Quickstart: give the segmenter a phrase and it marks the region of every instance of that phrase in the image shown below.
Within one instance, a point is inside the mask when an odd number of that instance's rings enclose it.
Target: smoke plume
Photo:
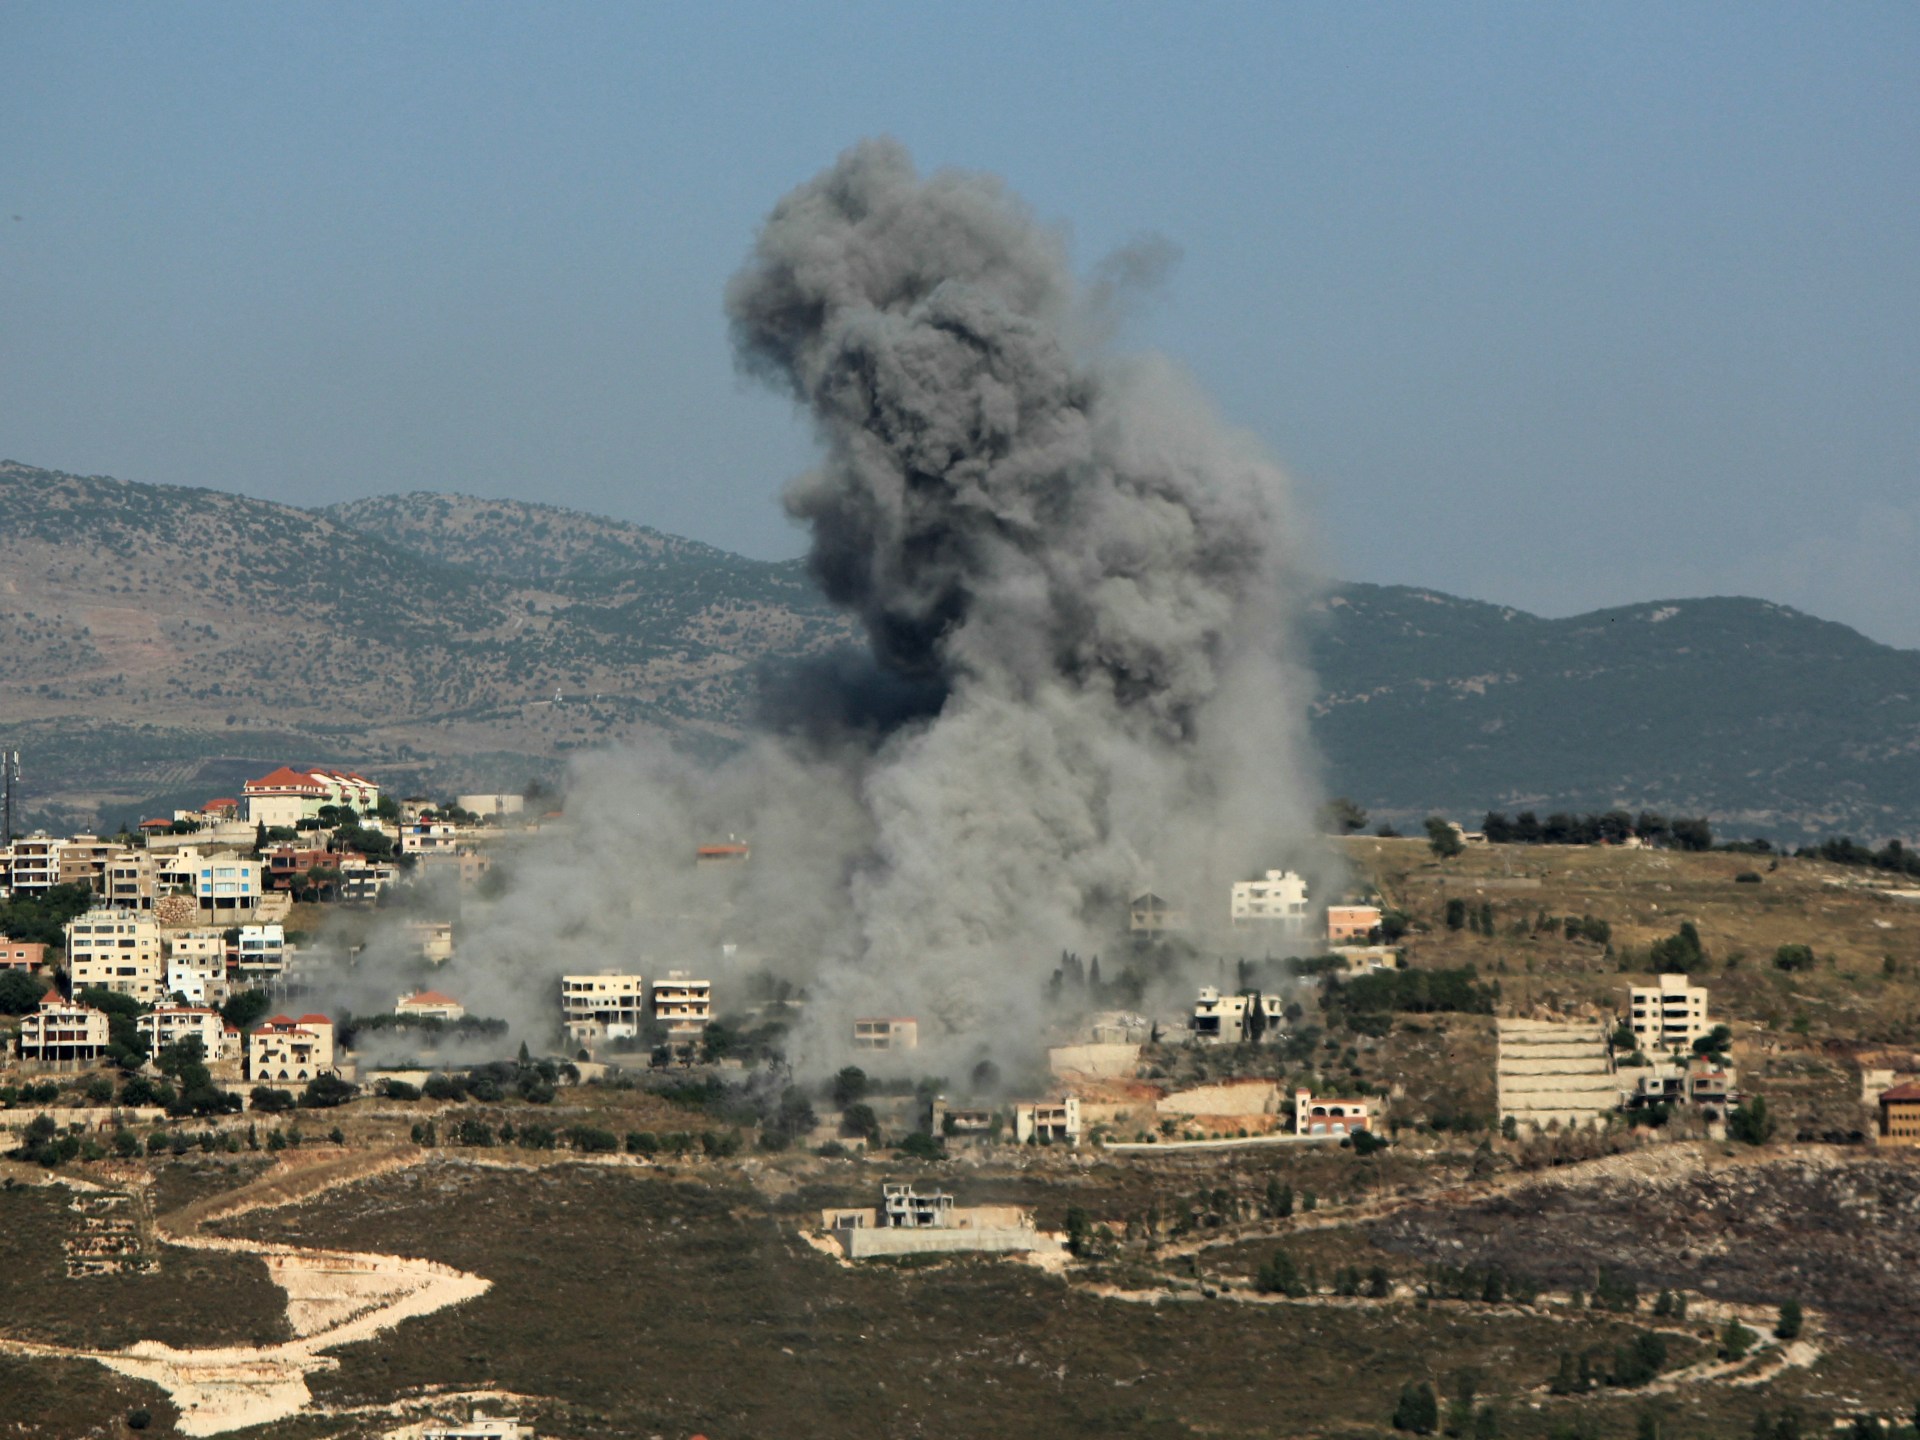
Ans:
[[[725,298],[739,364],[811,414],[824,459],[787,489],[785,506],[811,533],[810,566],[824,592],[863,626],[869,656],[807,667],[768,700],[768,729],[714,772],[655,754],[593,756],[577,770],[567,814],[573,838],[523,857],[514,884],[457,963],[523,967],[506,988],[533,993],[526,956],[548,956],[553,972],[645,963],[714,973],[723,1009],[732,967],[765,962],[809,986],[808,1020],[793,1058],[810,1069],[843,1063],[852,1015],[918,1015],[924,1044],[960,1063],[982,1048],[1033,1053],[1040,992],[1062,949],[1086,954],[1111,944],[1130,897],[1148,888],[1184,906],[1198,923],[1225,922],[1228,883],[1274,865],[1310,865],[1314,789],[1295,625],[1310,591],[1281,473],[1249,438],[1229,429],[1165,359],[1104,354],[1118,305],[1171,258],[1164,244],[1138,245],[1078,284],[1061,239],[991,176],[945,171],[922,177],[896,143],[862,143],[776,205]],[[692,844],[732,831],[752,840],[753,862],[723,881],[694,872]]]

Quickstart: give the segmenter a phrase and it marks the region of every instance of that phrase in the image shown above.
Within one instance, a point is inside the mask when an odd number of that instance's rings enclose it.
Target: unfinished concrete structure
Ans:
[[[1015,1103],[1015,1138],[1020,1143],[1033,1142],[1037,1143],[1078,1145],[1082,1134],[1082,1114],[1078,1097],[1069,1095],[1059,1100]]]
[[[1059,1241],[1039,1233],[1030,1214],[1012,1206],[955,1207],[951,1196],[939,1191],[923,1195],[906,1184],[885,1184],[879,1208],[832,1209],[821,1212],[822,1229],[838,1243],[849,1259],[929,1253],[960,1252],[1016,1253],[1059,1248]]]
[[[1520,1126],[1543,1130],[1551,1124],[1566,1127],[1587,1124],[1612,1113],[1621,1099],[1605,1032],[1599,1021],[1559,1022],[1525,1019],[1498,1020],[1497,1084],[1499,1112]]]
[[[638,1035],[645,1016],[646,988],[643,976],[630,973],[604,972],[597,974],[565,974],[560,979],[562,1021],[569,1042],[591,1045],[614,1039],[633,1039]]]
[[[886,1052],[917,1049],[918,1039],[917,1019],[910,1017],[869,1017],[855,1019],[853,1023],[853,1046],[857,1050]]]

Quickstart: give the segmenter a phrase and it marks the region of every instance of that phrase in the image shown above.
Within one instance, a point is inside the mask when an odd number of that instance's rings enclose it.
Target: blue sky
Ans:
[[[774,497],[810,459],[809,435],[782,401],[735,378],[719,298],[770,204],[860,135],[895,134],[924,164],[994,170],[1070,236],[1082,265],[1147,231],[1170,238],[1184,258],[1123,341],[1169,351],[1296,475],[1328,570],[1348,578],[1423,584],[1550,613],[1701,593],[1761,594],[1920,647],[1920,9],[1910,5],[1480,6],[117,5],[10,1],[0,23],[0,455],[54,468],[225,488],[299,504],[420,487],[543,499],[629,518],[761,556],[799,553]]]

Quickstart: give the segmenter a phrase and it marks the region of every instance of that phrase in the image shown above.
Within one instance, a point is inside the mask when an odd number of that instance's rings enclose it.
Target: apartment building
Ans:
[[[151,915],[133,911],[98,909],[71,920],[66,927],[66,957],[74,992],[98,986],[151,1005],[164,998],[165,973],[160,927]]]
[[[97,891],[103,889],[103,879],[109,860],[118,848],[114,843],[90,834],[80,834],[68,838],[60,848],[56,868],[56,884],[83,884]]]
[[[1370,1128],[1370,1103],[1367,1099],[1315,1097],[1305,1088],[1295,1091],[1295,1133],[1302,1135],[1350,1134]]]
[[[209,1062],[223,1060],[227,1053],[227,1037],[229,1033],[218,1011],[207,1006],[163,1004],[140,1016],[136,1022],[139,1031],[147,1038],[152,1054],[157,1056],[166,1048],[187,1038],[196,1037],[201,1041],[204,1058]]]
[[[105,1013],[63,999],[58,991],[50,988],[35,1011],[22,1018],[17,1041],[17,1052],[22,1063],[61,1066],[80,1066],[99,1062],[109,1043],[109,1024]]]
[[[459,827],[447,820],[421,818],[402,824],[399,833],[399,843],[402,854],[419,855],[434,855],[454,852],[462,841],[463,834]]]
[[[236,967],[242,982],[255,983],[277,979],[286,973],[288,957],[283,925],[275,923],[240,926],[234,956]]]
[[[259,861],[235,856],[203,857],[190,871],[190,890],[199,908],[217,918],[250,915],[256,910],[263,892],[262,868]]]
[[[687,971],[673,970],[663,979],[656,979],[651,987],[650,1010],[654,1020],[664,1026],[670,1041],[678,1044],[699,1039],[712,1019],[711,982],[692,978]]]
[[[158,863],[155,856],[145,851],[117,850],[108,858],[102,881],[103,900],[109,907],[128,910],[151,911],[161,890]]]
[[[637,1038],[646,1015],[647,989],[642,975],[607,972],[598,974],[568,974],[560,978],[560,995],[563,1027],[570,1043],[591,1045],[617,1039]]]
[[[166,961],[164,987],[167,995],[184,1004],[195,1006],[218,1006],[228,998],[230,990],[224,958],[207,960],[169,956]]]
[[[1152,937],[1187,929],[1186,912],[1153,892],[1145,892],[1135,897],[1129,904],[1128,919],[1128,932]]]
[[[523,795],[511,793],[477,793],[459,795],[456,800],[457,807],[479,817],[512,815],[524,813],[525,799]]]
[[[255,1082],[306,1082],[334,1069],[334,1034],[331,1020],[320,1014],[307,1014],[296,1020],[283,1015],[271,1017],[247,1036],[247,1078]]]
[[[1236,927],[1257,926],[1270,928],[1280,937],[1301,938],[1307,934],[1309,901],[1306,883],[1303,877],[1293,871],[1267,870],[1261,879],[1233,883],[1230,893],[1230,921]]]
[[[42,895],[58,883],[60,854],[66,843],[63,839],[48,837],[41,831],[31,836],[15,838],[0,854],[4,854],[6,862],[5,881],[17,895]]]
[[[445,921],[409,921],[401,928],[408,941],[424,959],[435,965],[440,965],[451,959],[454,953],[454,936],[452,923]]]
[[[1648,1052],[1690,1049],[1694,1041],[1707,1035],[1713,1029],[1708,1017],[1709,991],[1704,987],[1689,986],[1686,975],[1662,974],[1654,986],[1630,986],[1629,1023],[1639,1049]]]
[[[856,1050],[882,1052],[914,1050],[918,1045],[917,1020],[911,1017],[870,1017],[855,1019],[853,1023],[853,1045]]]

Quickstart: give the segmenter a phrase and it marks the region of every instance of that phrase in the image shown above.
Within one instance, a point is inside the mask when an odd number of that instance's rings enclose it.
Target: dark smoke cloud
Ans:
[[[563,831],[519,859],[510,891],[469,927],[448,981],[536,1027],[552,1010],[550,974],[615,966],[712,974],[723,1006],[738,1003],[743,972],[767,963],[811,994],[793,1058],[812,1071],[845,1063],[853,1015],[919,1015],[925,1069],[967,1066],[987,1049],[1016,1064],[1038,1052],[1040,991],[1061,950],[1096,952],[1108,944],[1129,896],[1150,888],[1224,931],[1229,883],[1274,865],[1315,869],[1313,771],[1303,731],[1310,688],[1296,666],[1295,624],[1314,585],[1300,557],[1283,477],[1252,440],[1228,428],[1165,359],[1102,353],[1115,316],[1172,258],[1164,245],[1138,245],[1078,285],[1061,239],[992,177],[946,171],[922,177],[895,143],[862,143],[776,205],[725,299],[741,367],[791,395],[814,419],[824,462],[788,487],[786,507],[812,531],[811,567],[828,595],[862,622],[870,654],[785,670],[765,697],[762,729],[732,762],[707,770],[656,746],[580,758]],[[693,844],[731,833],[751,839],[753,862],[722,882],[694,871]]]

